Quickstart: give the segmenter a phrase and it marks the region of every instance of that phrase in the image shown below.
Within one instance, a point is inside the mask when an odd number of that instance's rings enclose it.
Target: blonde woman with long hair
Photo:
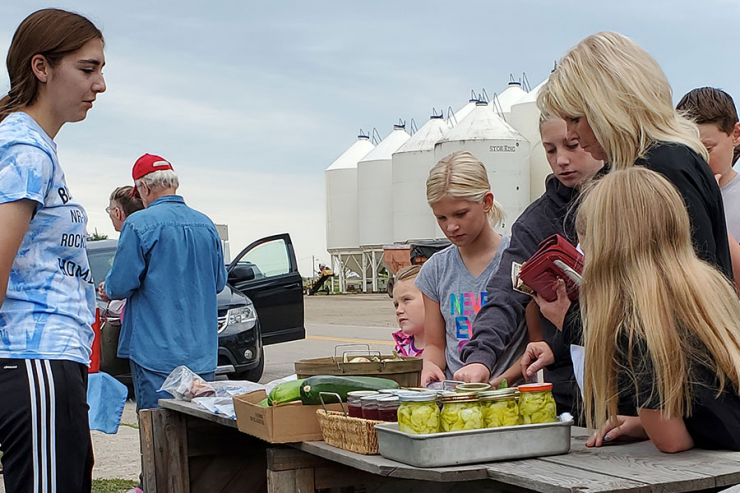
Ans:
[[[699,139],[698,126],[679,115],[673,106],[671,88],[665,75],[656,61],[643,49],[627,37],[613,32],[601,32],[583,39],[565,55],[538,95],[538,106],[543,113],[562,117],[568,125],[568,134],[595,158],[604,160],[612,169],[619,170],[638,165],[658,172],[676,187],[683,198],[691,225],[692,242],[699,257],[715,266],[729,278],[734,278],[721,193],[707,162],[708,152]],[[562,329],[565,342],[581,344],[581,324],[578,303],[570,304],[561,280],[558,300],[552,303],[536,297],[542,314]],[[529,346],[522,361],[528,375],[554,362],[555,358],[550,347],[543,343]]]
[[[503,250],[508,246],[509,240],[493,230],[503,219],[502,207],[494,200],[485,166],[469,152],[455,152],[439,161],[431,170],[426,184],[428,202],[442,231],[453,245],[436,253],[424,264],[415,281],[416,285],[423,294],[425,317],[424,323],[426,344],[423,354],[424,364],[422,375],[422,385],[451,377],[461,367],[460,348],[472,337],[472,321],[489,298],[486,288],[488,280],[498,267]],[[506,360],[502,363],[502,371],[514,361]]]
[[[580,297],[584,323],[585,361],[584,399],[588,424],[600,430],[587,442],[587,446],[599,446],[620,436],[651,439],[662,452],[676,452],[695,447],[740,450],[740,303],[729,280],[714,267],[697,257],[692,242],[689,217],[678,191],[659,174],[641,167],[611,172],[588,192],[579,210],[576,223],[585,259]],[[629,399],[638,411],[638,417],[617,416],[617,399]]]
[[[617,170],[639,165],[658,172],[676,186],[685,201],[692,226],[694,244],[699,257],[715,265],[728,277],[733,278],[721,194],[708,164],[708,152],[701,142],[697,126],[679,114],[673,106],[671,87],[659,64],[643,49],[627,37],[613,32],[601,32],[583,39],[564,56],[538,95],[538,105],[543,113],[557,115],[566,120],[570,134],[577,138],[581,146],[597,159],[601,159]]]

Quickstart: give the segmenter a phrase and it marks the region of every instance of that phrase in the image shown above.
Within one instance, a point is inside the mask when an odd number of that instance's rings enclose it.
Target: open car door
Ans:
[[[262,238],[249,245],[237,255],[227,268],[229,283],[251,299],[255,306],[262,330],[262,340],[264,345],[297,340],[305,338],[302,279],[299,272],[291,237],[287,233]]]

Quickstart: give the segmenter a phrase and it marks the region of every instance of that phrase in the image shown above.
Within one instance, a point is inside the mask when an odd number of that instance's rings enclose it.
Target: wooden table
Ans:
[[[265,492],[274,493],[311,492],[325,489],[338,492],[354,491],[349,486],[362,485],[367,493],[426,492],[541,492],[550,493],[581,492],[659,492],[718,491],[740,483],[740,452],[694,450],[674,455],[662,454],[649,442],[586,449],[584,443],[587,437],[585,428],[573,428],[571,452],[566,455],[524,460],[443,468],[420,469],[376,456],[363,456],[331,447],[322,442],[306,442],[287,446],[273,445],[239,432],[234,421],[205,411],[190,403],[167,400],[160,402],[162,409],[141,411],[141,435],[144,464],[145,492],[150,493],[197,493]]]

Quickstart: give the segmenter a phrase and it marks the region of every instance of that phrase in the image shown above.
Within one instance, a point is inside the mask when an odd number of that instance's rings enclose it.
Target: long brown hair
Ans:
[[[31,69],[31,59],[38,54],[44,56],[49,65],[54,67],[66,56],[80,49],[89,41],[95,39],[103,40],[102,32],[88,19],[78,14],[59,9],[50,9],[37,10],[24,19],[15,32],[8,53],[6,63],[10,81],[10,89],[7,95],[0,100],[0,122],[10,114],[34,103],[39,93],[39,82]]]
[[[655,374],[652,397],[659,397],[664,417],[683,417],[691,414],[693,369],[703,366],[716,374],[720,392],[726,387],[737,393],[740,386],[740,304],[732,284],[715,268],[698,258],[692,245],[689,217],[682,199],[675,187],[660,175],[638,166],[611,172],[589,189],[579,209],[576,224],[585,256],[585,263],[580,294],[586,356],[584,395],[587,418],[590,426],[598,427],[617,412],[618,392],[630,390],[618,387],[619,373],[626,373],[632,385],[637,385],[638,375]],[[641,362],[633,357],[636,349],[645,355]]]

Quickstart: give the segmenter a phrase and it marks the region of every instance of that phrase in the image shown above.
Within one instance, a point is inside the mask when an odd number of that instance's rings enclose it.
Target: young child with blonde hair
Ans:
[[[392,294],[396,317],[400,330],[392,334],[396,347],[396,352],[401,356],[421,357],[425,345],[424,322],[424,303],[422,293],[416,286],[414,282],[420,271],[421,267],[416,264],[399,270],[395,277]]]

